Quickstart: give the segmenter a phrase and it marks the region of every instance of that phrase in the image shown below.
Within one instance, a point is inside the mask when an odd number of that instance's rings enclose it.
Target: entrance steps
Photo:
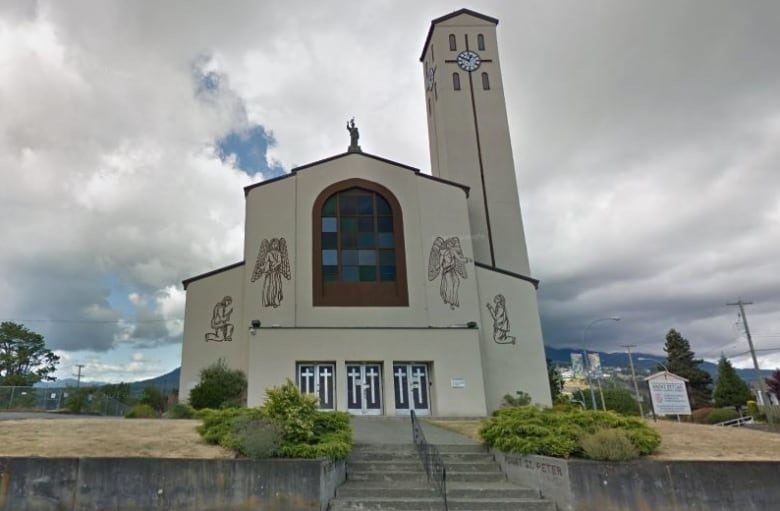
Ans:
[[[337,489],[336,496],[330,503],[330,511],[364,510],[399,510],[416,511],[444,509],[442,499],[428,480],[413,444],[364,445],[356,446],[347,462],[347,482]],[[520,487],[509,483],[490,453],[482,445],[470,444],[437,445],[447,470],[448,508],[452,510],[535,511],[555,511],[555,503],[541,499],[538,490]]]

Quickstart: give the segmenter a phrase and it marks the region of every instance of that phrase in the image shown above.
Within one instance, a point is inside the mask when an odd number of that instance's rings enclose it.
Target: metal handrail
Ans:
[[[447,497],[446,474],[446,467],[436,446],[428,443],[425,437],[421,426],[414,411],[410,411],[413,438],[415,446],[428,478],[428,481],[433,483],[443,500],[444,510],[448,511]]]

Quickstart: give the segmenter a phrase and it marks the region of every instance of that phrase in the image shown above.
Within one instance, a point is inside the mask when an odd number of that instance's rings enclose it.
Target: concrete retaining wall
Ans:
[[[780,462],[698,461],[671,461],[642,459],[629,462],[598,462],[583,460],[566,460],[541,456],[526,456],[508,455],[495,450],[495,455],[510,480],[518,484],[539,488],[545,498],[555,501],[560,511],[734,511],[763,511],[777,508],[780,497]]]
[[[325,510],[336,489],[345,480],[345,463],[326,460],[268,460],[117,458],[0,458],[0,511],[85,511],[89,510],[114,511],[154,510],[175,511],[245,510],[260,509],[271,511]]]

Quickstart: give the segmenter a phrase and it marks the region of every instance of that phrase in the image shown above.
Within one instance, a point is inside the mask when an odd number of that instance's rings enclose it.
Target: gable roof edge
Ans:
[[[203,279],[216,274],[230,270],[236,268],[245,264],[245,261],[241,261],[214,270],[185,279],[181,282],[185,291],[190,283],[199,280]]]
[[[431,21],[431,24],[425,40],[420,58],[421,63],[424,59],[425,53],[432,37],[432,33],[435,25],[460,15],[467,14],[472,16],[497,25],[500,21],[498,19],[476,12],[466,8],[462,8],[462,9],[455,11],[435,19]]]

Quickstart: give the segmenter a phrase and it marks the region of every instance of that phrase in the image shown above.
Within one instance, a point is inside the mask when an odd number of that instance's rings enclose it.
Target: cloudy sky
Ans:
[[[443,1],[283,1],[0,2],[0,319],[21,322],[44,335],[63,358],[59,375],[66,378],[80,362],[87,379],[118,381],[155,376],[179,366],[184,298],[180,280],[242,259],[244,186],[343,151],[348,143],[344,120],[356,116],[364,150],[429,171],[422,69],[418,59],[430,20],[464,6],[499,18],[499,42],[519,186],[533,275],[541,280],[539,295],[546,343],[554,347],[580,346],[585,326],[594,319],[620,315],[621,322],[596,322],[587,332],[587,344],[612,352],[629,342],[646,352],[661,354],[665,332],[674,327],[689,339],[697,356],[715,360],[723,351],[739,366],[747,365],[747,343],[735,308],[725,304],[744,298],[755,343],[765,368],[780,367],[780,3],[773,1],[536,0],[451,2]]]

